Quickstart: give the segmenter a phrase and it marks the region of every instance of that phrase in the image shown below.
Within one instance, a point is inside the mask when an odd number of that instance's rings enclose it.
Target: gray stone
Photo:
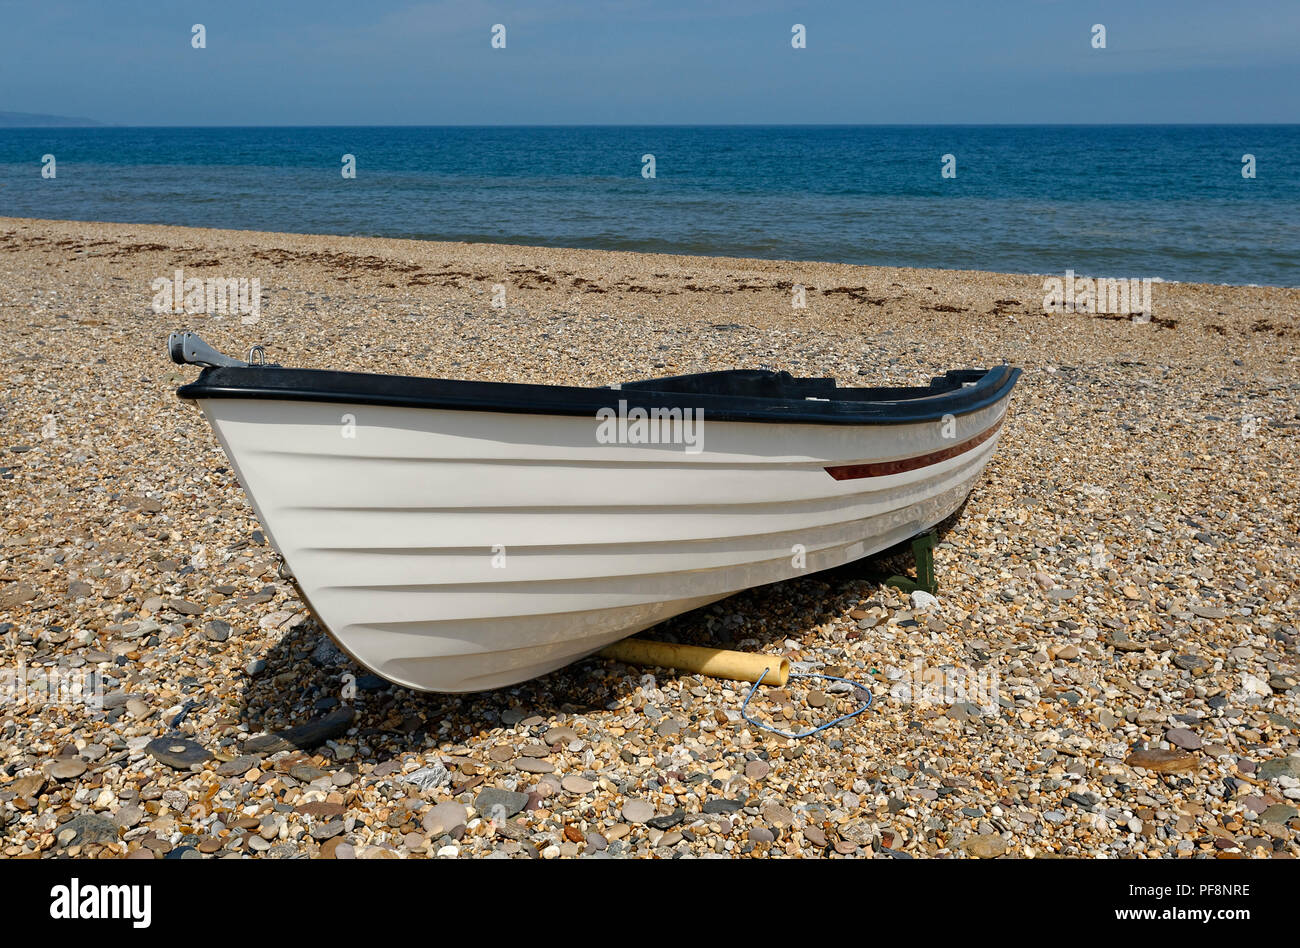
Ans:
[[[656,815],[654,806],[648,802],[636,799],[626,801],[622,808],[622,816],[625,821],[636,824],[644,824]]]
[[[145,750],[159,762],[178,770],[188,770],[193,764],[202,764],[212,757],[205,748],[193,741],[183,738],[162,737],[149,742]]]
[[[656,728],[656,733],[662,737],[668,737],[677,734],[681,729],[681,725],[674,718],[668,717],[658,724]]]
[[[813,846],[819,848],[825,848],[827,844],[827,839],[823,830],[819,827],[815,825],[807,825],[802,828],[802,833],[806,840]]]
[[[216,769],[217,775],[226,777],[242,775],[261,763],[261,758],[250,755],[245,755],[234,758],[230,761],[222,762]]]
[[[1297,808],[1284,804],[1273,804],[1262,811],[1259,815],[1261,822],[1284,824],[1298,815]]]
[[[219,619],[214,619],[206,623],[204,629],[204,634],[207,639],[216,642],[224,642],[228,640],[231,630],[229,623]]]
[[[1174,728],[1166,731],[1165,738],[1170,744],[1189,750],[1196,750],[1201,748],[1203,740],[1196,734],[1187,728]]]
[[[70,780],[81,776],[87,769],[87,761],[74,757],[60,757],[46,767],[46,774],[50,777],[57,780]]]
[[[310,783],[320,778],[329,776],[328,772],[314,765],[304,762],[299,762],[291,766],[288,773],[295,779],[305,783]]]
[[[1291,755],[1287,757],[1270,759],[1260,764],[1257,771],[1260,779],[1273,780],[1287,776],[1300,779],[1300,756]]]
[[[1274,712],[1270,712],[1266,715],[1271,724],[1283,730],[1292,731],[1300,730],[1300,726],[1293,720],[1283,715]]]
[[[113,816],[114,821],[120,826],[129,829],[139,823],[144,817],[144,810],[140,807],[133,804],[121,806]]]
[[[329,637],[323,637],[313,651],[311,657],[311,661],[319,666],[332,666],[342,664],[347,661],[347,656],[335,644]]]
[[[1209,663],[1204,659],[1198,656],[1189,654],[1178,654],[1173,657],[1173,663],[1178,667],[1195,675],[1201,674],[1209,668]]]
[[[563,778],[561,782],[561,787],[564,791],[575,794],[584,795],[595,789],[596,785],[595,783],[577,775],[571,775]]]
[[[92,843],[115,843],[118,838],[118,824],[108,817],[96,814],[80,814],[55,829],[55,836],[59,845],[65,848],[73,846],[82,846]]]
[[[685,812],[683,808],[678,807],[669,815],[654,817],[645,821],[648,826],[655,829],[666,830],[679,824],[685,819]],[[626,814],[626,806],[624,811]]]
[[[5,790],[11,791],[17,799],[36,799],[49,782],[47,776],[42,773],[33,773],[20,778],[4,786]]]
[[[486,788],[477,795],[474,804],[475,810],[486,820],[507,819],[522,811],[529,801],[528,794],[496,788]]]
[[[948,708],[946,713],[948,718],[961,722],[967,722],[980,716],[981,712],[977,705],[967,702],[956,702]]]
[[[0,589],[0,611],[12,609],[36,598],[37,592],[35,588],[28,584],[16,584]]]
[[[310,834],[312,838],[318,841],[325,841],[344,832],[345,824],[343,820],[339,819],[335,819],[325,823],[319,823],[312,827]]]
[[[540,774],[549,774],[555,772],[555,765],[550,761],[534,758],[527,757],[516,760],[514,765],[518,770],[529,773]]]

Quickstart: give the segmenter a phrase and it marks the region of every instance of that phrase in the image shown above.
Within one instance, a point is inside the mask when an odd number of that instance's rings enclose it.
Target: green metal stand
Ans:
[[[934,595],[938,590],[934,567],[934,548],[936,537],[932,530],[915,537],[912,541],[912,550],[915,562],[916,572],[916,580],[900,575],[891,576],[885,583],[908,593],[919,589]]]

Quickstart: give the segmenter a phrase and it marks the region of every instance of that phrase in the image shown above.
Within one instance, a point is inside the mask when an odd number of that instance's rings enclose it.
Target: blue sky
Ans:
[[[83,116],[111,124],[152,125],[872,123],[1191,123],[1300,121],[1300,4],[1294,0],[1257,0],[1247,3],[1200,0],[907,0],[803,3],[618,0],[611,2],[383,2],[356,0],[180,2],[0,0],[0,110]],[[791,25],[806,25],[807,49],[791,48]],[[207,28],[207,49],[191,48],[191,25]],[[491,49],[491,27],[506,25],[506,49]],[[1090,46],[1094,23],[1106,25],[1107,49]]]

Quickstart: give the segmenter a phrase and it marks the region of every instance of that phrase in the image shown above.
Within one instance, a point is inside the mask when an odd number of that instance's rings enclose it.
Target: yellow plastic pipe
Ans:
[[[780,687],[786,684],[789,674],[789,661],[783,657],[628,638],[610,645],[599,651],[600,655],[630,664],[659,666],[723,679],[758,682],[761,675],[763,684]]]

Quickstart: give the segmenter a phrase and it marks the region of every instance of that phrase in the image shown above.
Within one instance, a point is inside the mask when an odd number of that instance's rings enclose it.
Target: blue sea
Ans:
[[[453,240],[923,267],[1163,279],[1300,286],[1300,126],[825,126],[129,128],[0,129],[0,215],[316,233]],[[55,178],[41,177],[42,157],[55,155]],[[341,175],[344,154],[355,155],[356,178]],[[1243,177],[1243,155],[1254,155],[1255,177]],[[956,176],[943,178],[944,156],[951,155]],[[654,177],[645,177],[646,155],[653,155]]]

